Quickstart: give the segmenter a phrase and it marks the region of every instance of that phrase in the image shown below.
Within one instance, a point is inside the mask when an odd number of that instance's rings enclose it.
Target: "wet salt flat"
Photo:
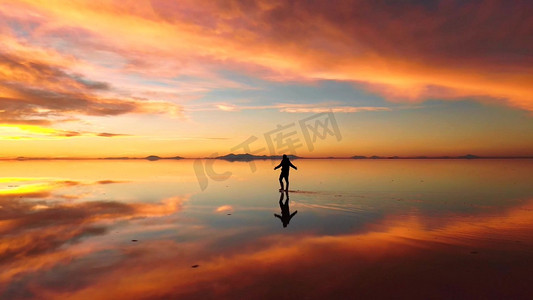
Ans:
[[[230,178],[205,178],[208,187],[201,191],[193,160],[125,161],[89,160],[85,161],[0,161],[0,299],[244,299],[289,298],[318,299],[353,298],[454,299],[465,298],[528,299],[533,293],[529,278],[533,268],[533,160],[293,160],[298,170],[291,170],[291,186],[287,195],[279,193],[277,162],[255,161],[257,171],[252,172],[248,162],[213,161],[216,173],[231,172]]]

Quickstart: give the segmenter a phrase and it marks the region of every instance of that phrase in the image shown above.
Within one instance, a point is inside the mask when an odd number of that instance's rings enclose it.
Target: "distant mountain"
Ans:
[[[372,156],[368,157],[364,156],[353,156],[350,158],[355,159],[470,159],[487,158],[485,159],[494,158],[531,158],[529,157],[481,157],[476,155],[470,154],[466,154],[468,155],[458,156],[424,156],[406,157],[392,156],[388,157],[378,156]]]
[[[260,160],[281,159],[282,159],[282,156],[269,156],[265,155],[259,156],[248,154],[249,153],[243,154],[235,154],[231,153],[226,155],[216,157],[216,159],[221,159],[229,161],[245,161]],[[291,159],[296,159],[300,158],[300,157],[293,155],[286,155]]]
[[[162,159],[161,158],[161,157],[153,155],[148,156],[144,158],[150,161],[154,161]]]
[[[457,157],[457,158],[468,159],[476,159],[481,157],[475,155],[469,154],[466,155]]]
[[[465,154],[467,155],[453,156],[376,156],[378,155],[368,156],[357,155],[350,157],[333,157],[329,156],[319,157],[301,157],[293,155],[287,155],[291,159],[470,159],[533,159],[533,155],[513,156],[479,156],[472,154]],[[199,158],[185,158],[180,156],[166,157],[162,157],[154,155],[143,157],[128,157],[124,156],[95,158],[73,157],[25,157],[21,156],[13,158],[0,157],[0,160],[16,160],[20,161],[41,160],[91,160],[95,159],[102,160],[147,160],[151,161],[164,160],[197,159]],[[279,155],[263,155],[259,156],[246,153],[247,154],[235,154],[231,153],[226,155],[215,157],[215,159],[221,159],[229,161],[241,161],[264,160],[279,160],[283,157]],[[205,160],[208,157],[204,157]]]
[[[182,159],[184,158],[179,156],[169,157],[160,157],[155,155],[151,155],[144,158],[147,160],[152,161],[156,161],[162,159],[172,159],[176,160],[178,159]]]

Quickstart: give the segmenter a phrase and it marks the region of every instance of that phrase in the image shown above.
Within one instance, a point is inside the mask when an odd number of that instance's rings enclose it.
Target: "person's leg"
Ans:
[[[285,177],[286,185],[286,191],[290,190],[289,189],[289,178],[288,173]]]
[[[283,181],[283,177],[284,176],[280,175],[279,180],[281,188],[282,191],[284,188]]]

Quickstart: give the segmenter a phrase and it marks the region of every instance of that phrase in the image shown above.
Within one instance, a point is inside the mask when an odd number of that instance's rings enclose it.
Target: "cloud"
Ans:
[[[126,134],[119,134],[111,133],[103,132],[105,133],[100,133],[96,134],[97,136],[102,137],[115,137],[126,136],[130,136]]]
[[[120,98],[105,95],[112,90],[111,83],[91,80],[82,75],[71,72],[63,65],[64,61],[55,61],[48,56],[41,56],[38,50],[23,48],[25,49],[9,53],[0,51],[0,123],[15,124],[29,124],[47,126],[57,122],[72,120],[72,116],[80,115],[99,116],[116,116],[130,113],[143,114],[165,114],[173,116],[180,116],[182,109],[179,105],[164,101],[138,100],[131,98]],[[69,136],[71,133],[65,132],[64,136]]]
[[[510,5],[503,0],[480,1],[378,1],[344,0],[333,5],[319,1],[176,1],[136,1],[125,7],[120,1],[110,1],[97,6],[84,2],[58,1],[45,5],[32,1],[2,7],[4,16],[21,24],[34,23],[37,30],[25,29],[36,39],[46,41],[55,40],[65,32],[64,40],[83,53],[83,48],[107,51],[126,61],[114,67],[123,67],[129,72],[150,73],[153,78],[169,77],[184,74],[215,78],[213,71],[222,68],[238,70],[273,80],[337,80],[354,82],[395,101],[419,101],[434,97],[452,98],[473,97],[480,100],[488,99],[533,111],[531,99],[533,62],[529,54],[533,49],[529,37],[533,24],[526,12],[532,8],[531,2],[519,1]],[[134,111],[136,107],[131,102],[91,101],[88,114],[114,115]],[[40,67],[48,76],[59,77],[85,90],[110,88],[105,83],[88,81],[50,69]],[[88,100],[82,97],[80,103]]]
[[[319,113],[324,112],[345,113],[353,113],[369,111],[391,111],[390,107],[359,106],[339,105],[335,102],[326,102],[322,103],[306,104],[282,103],[276,103],[269,105],[239,105],[228,103],[218,103],[203,105],[192,106],[187,108],[187,110],[196,111],[214,111],[218,110],[228,112],[235,112],[245,110],[254,110],[275,109],[281,112],[294,113]]]
[[[286,106],[281,106],[280,109],[281,112],[297,113],[319,113],[323,112],[346,113],[352,113],[370,111],[389,111],[392,109],[388,107],[374,107],[362,106],[358,107],[350,106],[326,106],[304,105],[288,105]]]
[[[46,126],[36,125],[16,124],[18,123],[12,124],[0,123],[0,140],[52,140],[79,137],[87,137],[87,136],[112,138],[115,137],[127,137],[132,135],[127,134],[107,133],[97,133],[85,131],[77,131],[56,129]]]
[[[122,181],[106,180],[102,180],[95,182],[98,184],[110,184],[119,183],[123,183],[126,181]]]
[[[224,205],[217,207],[215,210],[215,212],[230,212],[234,211],[234,210],[233,206],[229,205]]]
[[[180,117],[183,113],[182,107],[167,100],[195,99],[221,87],[244,88],[219,74],[219,70],[230,70],[270,80],[293,82],[323,80],[345,81],[396,102],[417,102],[435,98],[449,100],[469,98],[533,111],[533,60],[529,54],[533,51],[530,35],[533,23],[526,13],[533,7],[529,1],[519,1],[510,5],[504,0],[474,1],[378,1],[344,0],[333,5],[320,1],[165,1],[159,0],[130,2],[127,6],[121,1],[107,1],[98,5],[82,1],[53,1],[45,3],[27,0],[0,4],[3,47],[0,63],[0,122],[10,124],[28,124],[46,126],[79,116],[118,116],[126,114],[163,114]],[[251,108],[221,103],[214,109],[226,111],[272,108],[291,113],[332,111],[336,112],[385,111],[385,107],[358,106],[306,107],[290,105],[286,107],[258,106]],[[119,136],[115,133],[95,133],[102,137]],[[11,135],[5,138],[20,139],[25,136]],[[192,107],[189,111],[213,109]]]

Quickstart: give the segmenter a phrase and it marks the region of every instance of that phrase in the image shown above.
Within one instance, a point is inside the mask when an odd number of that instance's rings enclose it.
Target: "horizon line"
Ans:
[[[177,155],[173,156],[165,156],[151,155],[140,157],[119,156],[101,157],[25,157],[21,156],[17,157],[0,157],[0,161],[13,161],[36,160],[147,160],[151,161],[160,160],[202,159],[216,159],[237,161],[240,159],[230,159],[224,158],[231,155],[234,156],[246,156],[252,158],[248,160],[265,160],[278,159],[283,155],[265,155],[259,156],[246,153],[238,154],[230,153],[225,155],[221,155],[216,157],[182,157]],[[390,155],[384,156],[377,155],[365,156],[361,155],[345,156],[333,156],[311,157],[299,156],[291,154],[287,156],[291,156],[295,159],[533,159],[533,155],[494,155],[484,156],[471,154],[459,155],[439,155],[431,156],[427,155],[405,156]]]

